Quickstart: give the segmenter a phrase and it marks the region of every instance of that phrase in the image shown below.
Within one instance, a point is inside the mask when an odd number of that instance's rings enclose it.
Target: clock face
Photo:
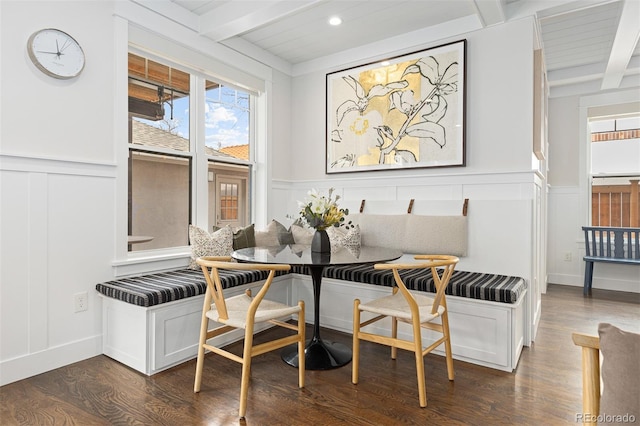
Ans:
[[[84,67],[85,63],[84,52],[76,40],[65,32],[55,29],[43,29],[33,34],[28,41],[28,50],[29,56],[36,66],[46,74],[59,79],[67,79],[72,78],[80,74]]]

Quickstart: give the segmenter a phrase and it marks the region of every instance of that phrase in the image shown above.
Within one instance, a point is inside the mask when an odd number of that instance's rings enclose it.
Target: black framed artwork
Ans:
[[[338,173],[419,168],[465,166],[466,40],[451,43],[326,74],[327,95],[326,128],[326,173]]]

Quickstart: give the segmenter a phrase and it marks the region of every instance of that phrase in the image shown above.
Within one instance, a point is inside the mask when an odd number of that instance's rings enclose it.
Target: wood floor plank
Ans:
[[[454,360],[455,382],[448,381],[444,357],[428,355],[425,361],[428,407],[419,408],[413,355],[400,350],[397,361],[391,360],[388,348],[368,342],[361,342],[361,368],[359,385],[351,384],[351,365],[328,371],[307,371],[305,389],[297,387],[297,370],[284,363],[277,352],[254,358],[246,419],[237,419],[241,365],[210,353],[206,358],[201,393],[193,394],[195,359],[150,377],[141,374],[105,356],[99,356],[1,387],[0,392],[0,425],[11,425],[253,425],[380,425],[417,424],[452,425],[575,424],[576,416],[581,410],[581,353],[571,340],[573,330],[596,335],[598,322],[609,322],[628,331],[640,332],[640,294],[593,290],[593,297],[583,297],[580,287],[550,285],[542,300],[542,316],[534,345],[524,349],[516,371],[508,373]],[[351,346],[351,335],[323,329],[322,337]],[[282,331],[266,331],[255,338],[259,341]],[[236,344],[231,347],[239,354],[242,345]]]

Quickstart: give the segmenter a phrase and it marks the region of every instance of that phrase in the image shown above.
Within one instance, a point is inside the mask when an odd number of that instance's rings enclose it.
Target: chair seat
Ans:
[[[411,321],[411,312],[407,302],[400,292],[387,296],[359,305],[360,310],[382,315],[396,317],[403,320]],[[441,315],[445,312],[445,306],[438,306],[438,314],[431,314],[434,299],[431,297],[411,292],[419,307],[420,323],[428,322]]]
[[[238,328],[246,329],[246,315],[253,298],[243,294],[226,299],[227,312],[229,318],[225,320],[220,319],[214,303],[211,306],[211,310],[206,313],[207,317],[214,321]],[[292,306],[286,305],[281,303],[263,299],[256,312],[254,322],[257,323],[276,319],[299,313],[301,309],[298,305]]]

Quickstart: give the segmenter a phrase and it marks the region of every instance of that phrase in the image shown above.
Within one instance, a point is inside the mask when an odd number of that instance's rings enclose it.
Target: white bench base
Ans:
[[[192,297],[149,307],[142,307],[101,295],[103,319],[103,354],[147,375],[152,375],[196,357],[204,295]],[[269,292],[269,299],[285,303],[292,303],[290,298],[291,292],[290,277],[275,277]],[[210,340],[216,345],[222,346],[244,338],[243,330],[237,330]],[[265,281],[261,281],[224,290],[227,297],[243,293],[246,289],[252,289],[256,293]],[[268,323],[256,327],[256,332],[267,328]]]
[[[516,368],[524,343],[525,313],[526,290],[515,304],[501,303],[454,296],[446,296],[449,318],[453,357],[459,360],[504,371],[511,372]],[[381,286],[324,278],[322,282],[320,308],[321,313],[320,324],[325,327],[352,334],[352,316],[354,299],[359,298],[363,303],[390,294],[391,288]],[[311,277],[305,275],[293,274],[293,300],[303,299],[307,307],[306,316],[308,322],[314,322],[313,301],[313,289]],[[399,324],[399,336],[411,340],[412,332],[407,324]],[[423,330],[423,340],[425,346],[435,341],[438,336],[429,330]],[[433,352],[444,356],[444,349],[439,348]],[[386,326],[386,331],[390,331],[390,321]],[[382,327],[378,327],[376,331],[381,332]]]
[[[102,295],[103,325],[103,353],[108,356],[146,375],[152,375],[196,357],[203,299],[202,295],[150,307],[141,307]],[[510,304],[451,296],[447,296],[453,354],[455,359],[504,371],[511,372],[516,368],[524,341],[525,312],[524,307],[525,293],[516,304]],[[364,302],[388,294],[391,288],[324,278],[322,282],[320,307],[322,314],[320,320],[321,326],[352,334],[353,299],[358,298]],[[312,280],[309,276],[296,274],[275,278],[269,293],[269,299],[291,304],[301,299],[305,301],[307,323],[314,323]],[[244,338],[242,332],[238,331],[212,340],[217,345],[225,345]],[[263,282],[258,282],[225,290],[228,296],[239,294],[249,288],[259,288]],[[434,341],[426,329],[423,338],[428,342]],[[403,332],[402,323],[398,333],[409,338],[410,334]],[[443,355],[443,351],[437,350],[433,352]]]

